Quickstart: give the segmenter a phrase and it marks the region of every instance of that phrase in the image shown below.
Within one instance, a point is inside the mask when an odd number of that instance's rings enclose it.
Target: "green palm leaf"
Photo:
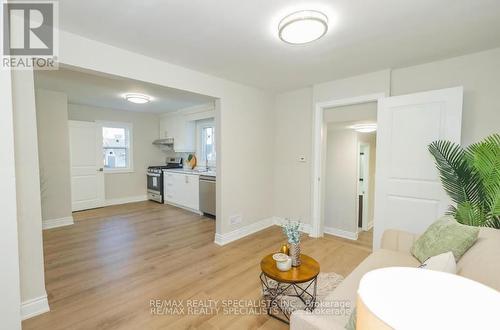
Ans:
[[[480,197],[476,188],[478,185],[478,180],[477,176],[468,164],[464,150],[458,145],[449,141],[435,141],[429,145],[429,151],[434,156],[437,167],[439,171],[443,187],[453,201],[458,204],[471,201],[472,202],[478,201]]]
[[[482,181],[482,186],[484,189],[482,197],[492,203],[500,190],[500,134],[495,134],[478,143],[469,146],[466,151],[466,158],[470,165],[476,170]]]
[[[434,156],[443,187],[455,204],[450,207],[448,213],[454,216],[457,221],[464,224],[475,226],[486,226],[500,228],[500,134],[493,134],[482,141],[471,145],[465,150],[458,145],[448,141],[437,141],[429,144],[429,151]]]
[[[465,202],[457,205],[455,218],[458,222],[466,225],[475,226],[485,226],[487,223],[486,215],[483,212],[480,206],[469,202]]]

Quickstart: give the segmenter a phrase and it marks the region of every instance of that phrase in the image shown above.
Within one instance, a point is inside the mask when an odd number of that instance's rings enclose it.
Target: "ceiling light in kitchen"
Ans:
[[[280,22],[278,27],[280,39],[287,43],[294,44],[303,44],[311,42],[320,38],[325,35],[328,29],[328,19],[326,15],[321,12],[313,10],[303,10],[291,14],[283,18]]]
[[[151,97],[147,95],[136,93],[130,93],[125,95],[125,99],[130,102],[138,104],[143,104],[148,103],[151,101]]]

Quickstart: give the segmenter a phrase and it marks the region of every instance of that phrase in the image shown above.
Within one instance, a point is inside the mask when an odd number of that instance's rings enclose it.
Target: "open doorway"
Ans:
[[[363,103],[327,108],[324,112],[324,120],[326,127],[326,141],[324,176],[325,189],[323,206],[324,218],[324,232],[330,234],[353,240],[357,240],[368,247],[372,247],[373,206],[376,146],[376,134],[377,102],[372,101]]]
[[[43,223],[45,229],[74,224],[74,213],[112,205],[127,210],[132,206],[124,204],[142,202],[147,212],[148,207],[162,210],[155,203],[163,205],[163,209],[183,209],[197,216],[205,214],[216,217],[216,138],[218,129],[216,111],[219,102],[214,97],[88,70],[65,66],[55,71],[37,71],[35,77],[40,165]],[[216,224],[212,224],[214,237]]]

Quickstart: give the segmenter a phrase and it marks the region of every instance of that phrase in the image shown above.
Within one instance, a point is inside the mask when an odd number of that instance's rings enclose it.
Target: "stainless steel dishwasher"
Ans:
[[[209,215],[216,216],[216,177],[212,176],[200,175],[199,180],[199,197],[200,211],[204,213]]]

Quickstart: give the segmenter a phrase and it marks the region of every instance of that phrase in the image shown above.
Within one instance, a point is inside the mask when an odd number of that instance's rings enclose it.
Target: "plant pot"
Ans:
[[[293,267],[297,267],[300,266],[301,262],[300,257],[300,243],[290,243],[289,253],[292,260],[292,265]]]

